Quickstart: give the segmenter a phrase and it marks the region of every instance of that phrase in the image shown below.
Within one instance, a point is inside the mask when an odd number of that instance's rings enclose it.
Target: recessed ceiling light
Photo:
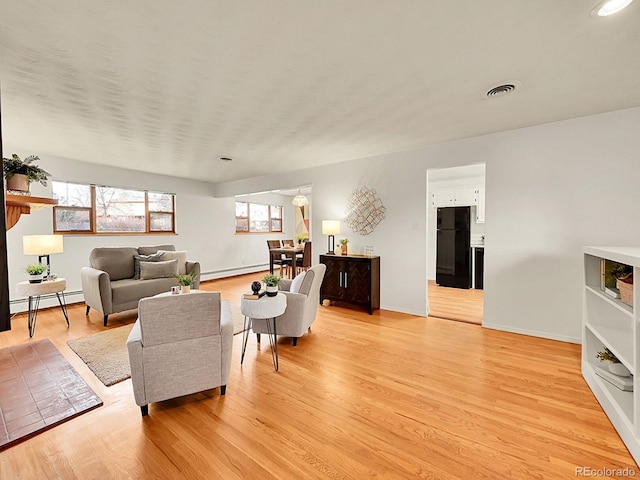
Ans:
[[[229,157],[219,157],[218,159],[221,161],[225,162],[229,162],[233,161],[233,159]]]
[[[612,15],[620,11],[629,5],[634,0],[608,0],[600,3],[592,10],[592,14],[599,17],[603,17]]]

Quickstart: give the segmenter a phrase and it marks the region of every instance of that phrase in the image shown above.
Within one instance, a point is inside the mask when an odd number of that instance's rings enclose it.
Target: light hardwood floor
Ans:
[[[216,390],[151,405],[149,417],[142,418],[133,398],[130,380],[105,388],[64,342],[68,339],[103,331],[101,315],[93,311],[87,319],[83,304],[69,307],[71,326],[68,330],[58,308],[40,312],[35,339],[49,337],[104,401],[105,405],[0,453],[0,479],[96,479],[119,478],[150,479],[360,479],[364,478],[497,479],[574,479],[576,467],[635,469],[636,465],[580,375],[580,346],[491,330],[468,324],[383,311],[371,315],[349,308],[321,306],[311,333],[301,338],[295,348],[287,338],[279,341],[280,372],[274,372],[267,341],[259,348],[251,335],[244,364],[240,367],[241,335],[235,335],[231,375],[225,397]],[[261,273],[206,283],[204,289],[218,290],[238,308],[240,296]],[[29,341],[25,315],[14,318],[12,331],[0,334],[0,348]],[[134,322],[135,314],[112,316],[108,329]]]
[[[483,320],[484,290],[451,288],[438,286],[433,280],[428,280],[429,315],[433,317],[466,322],[474,324],[481,325]]]

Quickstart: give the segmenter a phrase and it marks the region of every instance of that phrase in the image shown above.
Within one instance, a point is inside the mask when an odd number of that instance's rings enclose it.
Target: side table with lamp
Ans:
[[[66,278],[57,278],[57,275],[51,273],[50,260],[49,254],[63,253],[63,235],[28,235],[23,237],[23,253],[26,255],[37,255],[39,258],[39,263],[44,265],[43,261],[46,261],[47,271],[47,275],[43,281],[33,283],[29,281],[19,282],[16,288],[18,295],[28,297],[28,325],[30,338],[34,336],[41,295],[55,294],[68,326],[69,326],[69,321],[64,294],[66,287]]]

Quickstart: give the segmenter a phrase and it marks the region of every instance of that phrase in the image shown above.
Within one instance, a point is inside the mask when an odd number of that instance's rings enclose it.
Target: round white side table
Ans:
[[[274,366],[276,373],[278,370],[277,331],[276,318],[284,313],[286,309],[287,303],[286,295],[279,293],[275,296],[271,297],[265,295],[258,299],[246,299],[243,297],[241,301],[241,311],[245,318],[244,322],[243,345],[241,360],[242,365],[244,357],[252,319],[265,319],[269,338]],[[271,319],[273,323],[273,328],[271,328]]]
[[[40,283],[31,283],[28,281],[19,282],[16,287],[17,294],[21,296],[28,296],[28,320],[29,336],[32,338],[35,332],[38,309],[39,309],[40,296],[55,293],[68,326],[69,322],[64,294],[66,287],[66,278],[58,278],[54,280],[47,280]]]

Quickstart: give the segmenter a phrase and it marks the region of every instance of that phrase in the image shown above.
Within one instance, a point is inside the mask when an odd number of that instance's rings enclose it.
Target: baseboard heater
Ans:
[[[201,272],[201,276],[218,275],[233,272],[237,272],[249,269],[254,269],[257,271],[270,268],[268,264],[257,264],[247,266],[230,268],[204,272]],[[82,296],[83,294],[82,290],[76,290],[72,291],[65,291],[64,294],[67,303],[78,303],[84,301],[81,299],[74,301],[70,301],[70,297],[78,296]],[[57,299],[55,294],[47,294],[40,297],[41,302],[42,301],[54,299],[55,303],[51,306],[58,306]],[[27,304],[29,298],[19,298],[21,299],[10,300],[9,304],[12,305]],[[47,308],[46,301],[43,307]],[[26,311],[27,307],[23,310]]]

